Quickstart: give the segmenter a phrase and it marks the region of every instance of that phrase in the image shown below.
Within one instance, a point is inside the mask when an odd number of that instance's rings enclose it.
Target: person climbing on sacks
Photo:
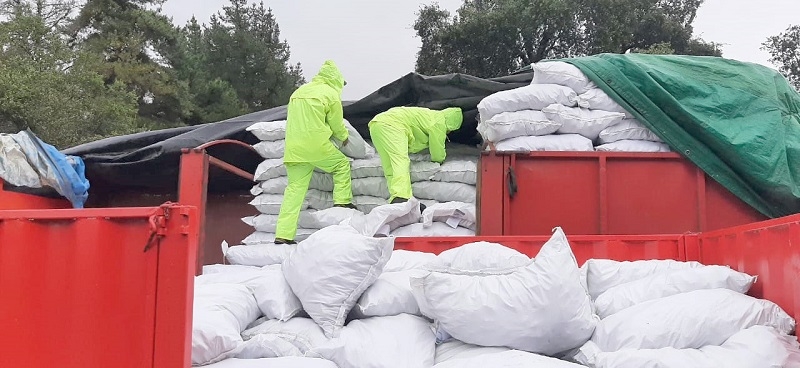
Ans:
[[[332,137],[342,142],[342,147],[347,146],[349,136],[344,124],[341,97],[342,90],[346,83],[340,71],[333,61],[328,60],[324,62],[318,74],[308,83],[300,87],[291,95],[288,107],[283,161],[287,171],[288,182],[281,205],[277,223],[275,244],[295,244],[299,214],[307,192],[313,171],[317,168],[333,175],[334,187],[333,194],[334,206],[356,209],[352,203],[351,170],[349,160],[331,141]]]
[[[460,128],[463,120],[462,109],[455,107],[439,111],[418,107],[395,107],[377,115],[368,124],[372,142],[379,154],[390,195],[389,203],[400,203],[405,202],[412,197],[409,153],[416,153],[428,148],[433,162],[442,163],[446,159],[445,142],[447,138],[447,134]]]

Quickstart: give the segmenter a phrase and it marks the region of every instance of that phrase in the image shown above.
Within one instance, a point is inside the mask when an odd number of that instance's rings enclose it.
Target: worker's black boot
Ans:
[[[397,197],[398,198],[394,198],[390,203],[391,204],[404,203],[408,201],[408,199]],[[421,213],[425,211],[426,207],[424,204],[420,203],[420,211]]]
[[[285,239],[277,238],[274,240],[274,244],[278,245],[282,245],[284,244],[289,245],[293,245],[298,244],[294,241]]]
[[[357,210],[356,206],[354,204],[350,203],[348,204],[335,204],[334,207],[348,208],[349,209]]]

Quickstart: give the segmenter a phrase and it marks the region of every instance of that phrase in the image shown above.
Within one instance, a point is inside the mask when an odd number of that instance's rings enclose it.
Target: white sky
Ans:
[[[343,92],[343,99],[359,99],[413,70],[420,42],[412,28],[416,11],[423,5],[434,0],[270,0],[264,2],[266,7],[271,7],[281,29],[281,38],[287,40],[291,48],[292,62],[301,62],[307,80],[314,75],[324,60],[329,59],[336,61],[348,82]],[[723,57],[773,66],[768,62],[769,55],[759,49],[766,37],[779,34],[792,24],[800,24],[800,0],[706,0],[699,10],[695,24],[695,34],[707,40],[723,43]],[[194,15],[201,23],[206,23],[211,15],[221,10],[228,0],[168,0],[163,7],[163,12],[172,17],[176,24],[183,25]],[[443,8],[454,11],[461,5],[462,0],[437,0]]]

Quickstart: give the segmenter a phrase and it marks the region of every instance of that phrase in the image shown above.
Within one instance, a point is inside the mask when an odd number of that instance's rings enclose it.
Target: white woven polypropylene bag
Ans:
[[[604,318],[634,305],[651,300],[696,290],[722,288],[728,289],[741,293],[746,293],[755,281],[756,277],[741,273],[724,266],[705,266],[703,267],[658,274],[616,286],[609,289],[602,294],[595,300],[596,312],[600,317]]]
[[[520,151],[524,152],[545,151],[595,151],[592,140],[578,134],[559,134],[554,135],[523,137],[513,138],[499,142],[495,146],[496,150],[502,152]]]
[[[670,146],[664,143],[641,140],[620,140],[615,142],[601,145],[596,147],[596,151],[617,152],[671,152]]]
[[[590,296],[594,299],[612,287],[658,274],[687,269],[705,267],[697,262],[681,262],[673,260],[655,260],[627,261],[623,262],[604,259],[589,259],[582,268],[582,271],[585,275]]]
[[[344,324],[347,316],[364,291],[375,282],[382,272],[391,255],[394,244],[394,238],[375,238],[363,236],[350,226],[338,225],[320,230],[304,241],[299,243],[283,264],[283,270],[287,281],[301,302],[306,313],[319,324],[327,336],[336,337]]]
[[[434,200],[438,202],[449,202],[454,201],[459,202],[472,203],[476,203],[476,187],[468,184],[453,182],[421,181],[412,183],[412,189],[415,197],[425,199]]]
[[[439,171],[429,179],[432,181],[455,183],[461,183],[471,185],[476,185],[477,181],[477,158],[472,159],[449,159],[442,164]]]
[[[273,121],[271,122],[259,122],[249,126],[246,130],[252,133],[261,141],[276,141],[285,139],[286,121]]]
[[[480,121],[485,122],[492,118],[496,115],[501,113],[528,110],[541,110],[546,107],[553,104],[559,104],[567,106],[576,106],[578,100],[576,92],[568,87],[551,84],[536,84],[499,92],[492,94],[480,101],[478,106]]]
[[[350,220],[349,224],[361,234],[370,237],[377,235],[389,235],[390,232],[400,227],[419,222],[422,217],[418,200],[413,197],[406,202],[400,203],[383,205],[374,209],[367,215],[358,217],[354,217]]]
[[[608,352],[626,349],[657,349],[669,347],[680,349],[695,349],[710,345],[719,345],[739,331],[757,325],[775,327],[779,332],[788,334],[794,331],[795,321],[773,302],[758,299],[727,289],[711,289],[687,292],[649,301],[632,306],[606,318],[599,324],[592,339],[602,351]]]
[[[623,113],[600,111],[602,110],[590,110],[577,107],[569,107],[557,104],[553,104],[543,109],[543,113],[550,119],[561,124],[561,126],[558,130],[558,134],[579,134],[591,140],[596,140],[601,132],[608,127],[621,122],[625,116]]]
[[[435,365],[434,368],[471,368],[500,367],[521,368],[525,367],[546,368],[583,368],[583,366],[554,358],[518,350],[509,350],[507,351],[485,354],[472,357],[457,359],[452,359]]]
[[[598,87],[580,70],[580,69],[569,63],[558,61],[542,61],[531,65],[534,73],[532,84],[554,84],[569,87],[578,94],[582,94]]]
[[[227,249],[224,254],[226,259],[233,265],[240,265],[260,267],[282,263],[294,248],[294,245],[267,243],[269,244],[248,245],[234,246]]]
[[[410,284],[410,276],[424,272],[420,270],[407,270],[409,271],[389,272],[385,272],[364,292],[359,300],[354,307],[351,314],[353,318],[361,319],[371,317],[379,317],[392,316],[402,314],[421,315],[418,305],[413,295]]]
[[[663,142],[656,134],[635,119],[623,119],[620,123],[612,125],[600,132],[599,137],[599,141],[601,144],[605,144],[623,140],[642,140],[656,142]]]
[[[433,366],[435,351],[435,337],[428,323],[424,318],[404,314],[390,317],[375,317],[367,319],[352,321],[343,329],[339,337],[313,349],[308,356],[314,357],[318,356],[333,361],[341,368],[428,368]]]
[[[401,237],[456,237],[454,236],[466,237],[475,236],[475,231],[462,227],[453,228],[443,223],[436,222],[427,227],[420,223],[416,223],[398,228],[391,232],[390,236]]]
[[[626,110],[601,89],[599,88],[593,88],[578,96],[579,103],[581,103],[587,108],[591,110],[600,110],[604,111],[624,113],[627,118],[633,118],[633,115]]]
[[[593,314],[591,300],[582,286],[577,263],[562,230],[557,228],[555,234],[542,248],[534,261],[498,245],[467,245],[442,253],[427,269],[432,271],[421,277],[412,277],[412,288],[422,313],[436,321],[439,328],[460,341],[483,346],[502,346],[542,354],[555,354],[581,346],[591,337],[598,320]]]
[[[554,133],[561,127],[561,124],[551,121],[543,112],[536,110],[524,110],[520,111],[508,112],[499,113],[487,121],[479,123],[477,130],[488,142],[498,142],[506,139],[523,136],[535,136],[546,135]]]
[[[445,223],[452,227],[460,226],[468,229],[475,230],[477,221],[476,212],[476,207],[474,203],[454,202],[447,202],[443,203],[439,203],[435,205],[427,207],[423,213],[423,224],[426,226],[432,226],[433,222],[438,222]]]
[[[237,348],[244,342],[240,334],[248,324],[256,320],[260,313],[257,303],[249,289],[245,285],[220,283],[210,283],[196,286],[194,292],[192,335],[192,365],[201,365],[215,362],[234,356]]]

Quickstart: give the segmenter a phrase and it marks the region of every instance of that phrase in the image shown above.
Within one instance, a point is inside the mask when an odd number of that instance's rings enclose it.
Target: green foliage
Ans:
[[[423,42],[417,60],[417,71],[424,74],[436,74],[458,72],[484,77],[493,77],[507,74],[543,59],[587,55],[607,52],[620,53],[628,51],[670,53],[700,55],[721,55],[717,45],[692,38],[692,24],[702,0],[466,0],[454,16],[434,4],[421,7],[414,28]]]
[[[782,33],[778,35],[770,37],[763,43],[762,49],[768,51],[771,56],[770,60],[778,69],[792,84],[796,89],[800,89],[800,26],[794,24]]]
[[[6,132],[14,132],[29,128],[46,141],[58,147],[63,148],[112,135],[125,134],[136,131],[136,98],[119,83],[106,84],[100,76],[92,70],[92,56],[69,49],[66,39],[46,25],[44,19],[24,6],[15,10],[14,19],[0,24],[0,127]]]

